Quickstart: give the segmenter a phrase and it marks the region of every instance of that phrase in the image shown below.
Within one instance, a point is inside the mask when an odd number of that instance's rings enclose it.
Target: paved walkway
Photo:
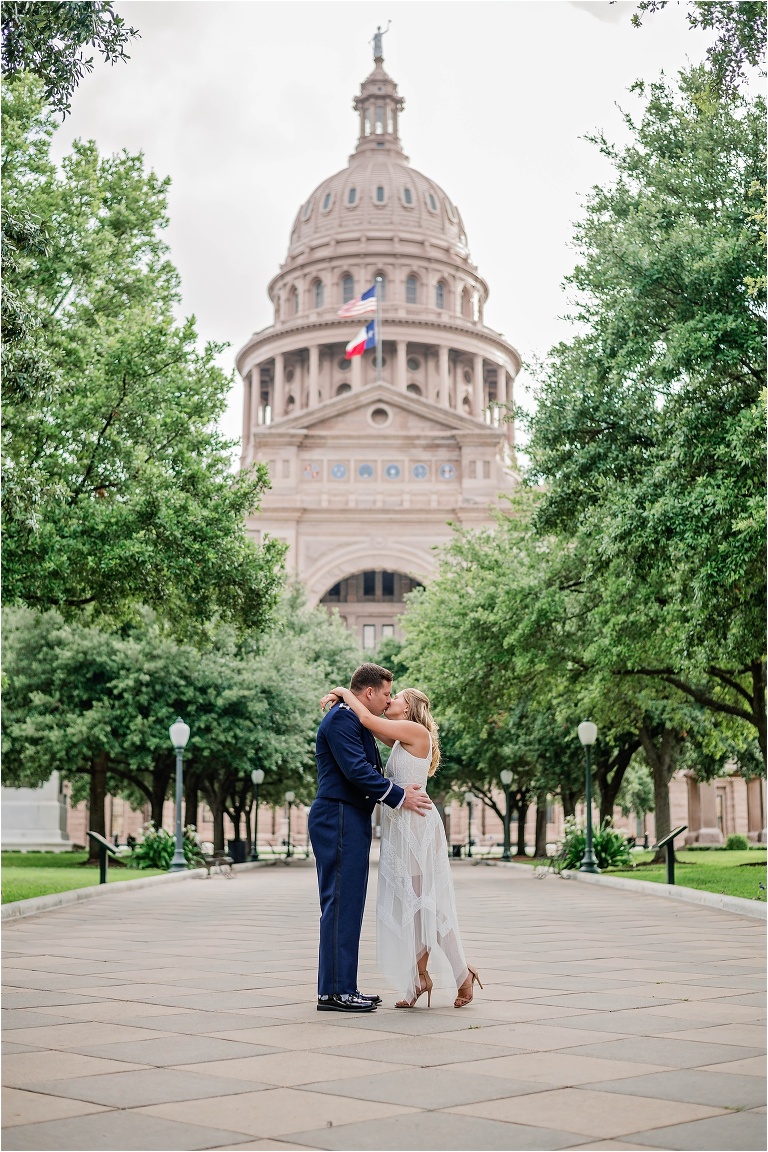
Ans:
[[[761,1149],[765,1148],[764,1067],[763,924],[733,914],[551,878],[540,881],[511,870],[459,862],[454,871],[465,944],[487,985],[468,1009],[454,1010],[447,991],[433,996],[432,1009],[394,1010],[391,995],[372,1017],[318,1015],[314,1007],[317,915],[314,870],[296,864],[116,894],[6,926],[3,1149],[139,1150],[218,1149]],[[369,907],[363,945],[363,990],[381,989],[375,972],[373,918]]]

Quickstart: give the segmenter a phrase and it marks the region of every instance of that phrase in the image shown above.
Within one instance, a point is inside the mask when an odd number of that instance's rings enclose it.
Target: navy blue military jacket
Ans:
[[[397,807],[404,795],[404,789],[386,779],[381,768],[381,761],[375,738],[360,722],[353,711],[342,703],[332,707],[324,717],[318,730],[316,744],[316,758],[318,778],[317,798],[344,802],[370,812],[374,809],[376,802],[380,801],[393,808]]]

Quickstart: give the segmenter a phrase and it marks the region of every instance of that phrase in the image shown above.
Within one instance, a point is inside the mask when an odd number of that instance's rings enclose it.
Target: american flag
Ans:
[[[359,297],[347,303],[339,310],[337,314],[339,318],[348,318],[371,314],[376,312],[376,289],[374,285]]]

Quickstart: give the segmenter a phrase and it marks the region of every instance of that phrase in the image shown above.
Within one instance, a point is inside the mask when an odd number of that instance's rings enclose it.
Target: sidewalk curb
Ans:
[[[2,905],[0,909],[0,922],[10,921],[35,915],[116,892],[141,889],[157,884],[182,881],[192,878],[206,877],[207,873],[205,869],[196,869],[183,872],[96,885],[27,899]]]
[[[674,885],[661,884],[622,877],[598,875],[573,871],[564,871],[561,875],[566,879],[596,885],[616,888],[647,895],[658,896],[762,920],[768,919],[768,904],[756,901]],[[498,862],[504,867],[531,874],[531,878],[538,879],[532,866],[520,864]]]

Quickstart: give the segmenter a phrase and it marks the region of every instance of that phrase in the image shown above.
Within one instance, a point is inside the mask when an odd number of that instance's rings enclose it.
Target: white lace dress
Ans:
[[[417,961],[425,952],[429,953],[428,969],[434,985],[456,989],[467,977],[468,971],[460,936],[446,839],[442,821],[436,808],[432,807],[426,816],[402,809],[394,810],[381,805],[381,842],[377,902],[377,960],[379,969],[400,997],[410,999],[418,988]],[[421,784],[425,789],[431,758],[431,741],[428,755],[423,758],[413,756],[397,742],[393,746],[386,769],[386,776],[400,785]]]

